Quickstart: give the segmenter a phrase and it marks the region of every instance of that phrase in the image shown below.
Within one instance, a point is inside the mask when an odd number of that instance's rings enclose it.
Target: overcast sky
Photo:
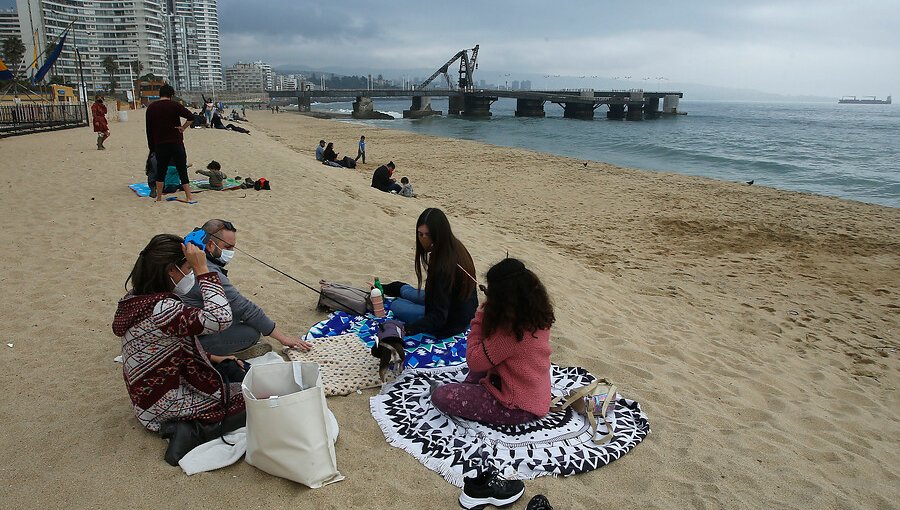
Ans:
[[[338,67],[359,72],[381,72],[389,77],[408,69],[435,70],[458,50],[480,44],[479,68],[474,77],[496,83],[517,79],[517,72],[586,77],[558,85],[591,86],[591,76],[649,78],[648,87],[673,83],[691,83],[755,89],[767,92],[832,96],[900,93],[900,0],[684,0],[680,2],[652,0],[636,3],[595,0],[548,1],[460,0],[445,2],[397,0],[385,1],[219,0],[222,65],[261,59],[275,66],[290,65],[317,68]],[[0,7],[14,5],[13,0],[0,0]]]
[[[387,77],[393,69],[436,69],[458,50],[480,44],[479,68],[474,77],[492,82],[515,79],[517,71],[554,75],[651,78],[653,83],[669,81],[756,89],[774,93],[837,96],[900,93],[900,0],[720,0],[648,1],[637,3],[582,0],[552,2],[461,0],[442,2],[395,0],[389,2],[268,0],[218,0],[223,66],[239,60],[264,60],[274,65],[334,66],[382,69]]]

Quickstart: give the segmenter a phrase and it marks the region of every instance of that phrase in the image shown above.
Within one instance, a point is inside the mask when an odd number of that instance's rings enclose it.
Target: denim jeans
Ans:
[[[400,297],[393,300],[391,304],[391,309],[395,318],[405,323],[413,322],[423,317],[425,312],[424,299],[425,295],[424,290],[420,290],[410,285],[403,285],[400,290]]]
[[[208,354],[223,355],[228,355],[247,348],[259,342],[261,336],[260,332],[248,325],[241,322],[235,322],[232,326],[221,332],[200,336],[199,339],[201,344]]]

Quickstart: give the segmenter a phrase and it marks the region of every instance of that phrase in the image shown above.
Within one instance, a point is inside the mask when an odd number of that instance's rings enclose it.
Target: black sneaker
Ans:
[[[554,510],[545,496],[538,494],[533,497],[526,506],[526,510]]]
[[[460,506],[468,510],[482,510],[488,505],[499,507],[505,507],[517,501],[524,493],[525,487],[523,482],[518,480],[504,480],[496,470],[491,470],[478,477],[472,478],[466,477],[463,490],[459,498]]]

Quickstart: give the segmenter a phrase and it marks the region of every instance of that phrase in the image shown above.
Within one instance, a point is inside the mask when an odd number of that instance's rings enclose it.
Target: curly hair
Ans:
[[[506,258],[489,269],[486,276],[487,286],[484,291],[488,299],[484,302],[482,325],[485,337],[498,330],[508,329],[515,335],[518,341],[522,341],[527,330],[533,337],[538,330],[549,329],[555,321],[553,307],[546,289],[537,276],[518,259]]]

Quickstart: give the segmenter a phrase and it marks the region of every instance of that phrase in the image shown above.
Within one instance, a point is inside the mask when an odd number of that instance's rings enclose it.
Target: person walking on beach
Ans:
[[[93,126],[94,132],[98,133],[97,138],[97,150],[105,150],[103,143],[111,135],[108,126],[108,121],[106,117],[107,113],[107,108],[103,101],[103,96],[99,95],[95,98],[95,103],[91,106],[91,110],[93,119]]]
[[[364,165],[366,162],[366,144],[365,137],[363,134],[360,138],[358,145],[358,154],[355,160],[357,163],[361,157]]]
[[[157,169],[167,169],[171,163],[177,168],[182,186],[188,203],[194,203],[190,189],[187,167],[187,157],[182,135],[190,126],[194,118],[193,113],[181,104],[172,100],[175,94],[174,88],[168,84],[164,84],[160,89],[160,98],[148,106],[146,114],[146,130],[149,149],[156,154]],[[156,202],[162,201],[165,174],[158,170],[156,178]],[[181,118],[186,119],[183,124],[178,123]]]

